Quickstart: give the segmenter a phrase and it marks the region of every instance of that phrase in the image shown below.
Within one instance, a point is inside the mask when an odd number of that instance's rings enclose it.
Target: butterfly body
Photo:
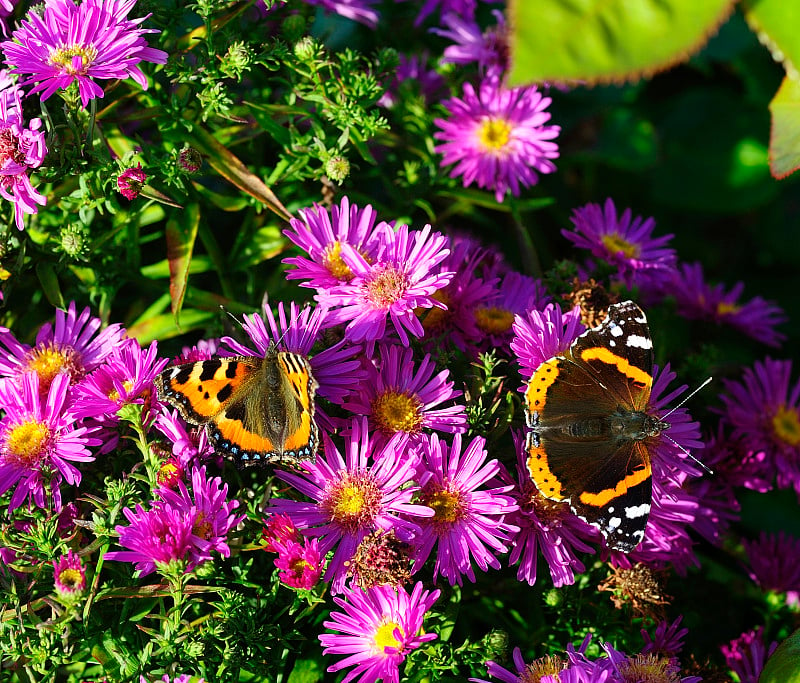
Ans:
[[[264,358],[249,356],[219,358],[177,365],[166,369],[155,380],[159,398],[177,408],[184,419],[193,425],[205,425],[211,442],[219,452],[232,456],[239,466],[287,461],[297,462],[314,457],[318,443],[318,432],[314,419],[314,396],[317,387],[308,360],[299,354],[281,351],[271,345]]]
[[[645,314],[635,303],[628,301],[611,306],[604,322],[580,335],[565,352],[542,363],[530,379],[525,396],[527,425],[530,429],[526,444],[529,472],[540,493],[547,498],[568,503],[574,513],[599,529],[611,548],[627,552],[633,550],[643,539],[652,499],[652,477],[650,453],[661,433],[671,425],[646,412],[652,385],[653,357],[652,344]]]

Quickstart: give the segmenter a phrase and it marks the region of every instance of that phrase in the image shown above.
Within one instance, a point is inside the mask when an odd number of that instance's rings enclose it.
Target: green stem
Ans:
[[[524,226],[518,204],[513,196],[509,198],[509,205],[515,230],[515,234],[521,255],[521,260],[523,271],[537,278],[542,278],[542,269],[537,250],[532,240],[529,232]]]

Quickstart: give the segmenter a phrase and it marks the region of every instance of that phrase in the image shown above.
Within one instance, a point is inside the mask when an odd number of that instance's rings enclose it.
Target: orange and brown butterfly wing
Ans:
[[[173,366],[166,369],[155,378],[155,384],[159,398],[177,408],[181,415],[187,422],[197,425],[206,424],[222,412],[224,407],[237,393],[241,394],[246,387],[258,378],[261,358],[234,357],[232,358],[218,358]]]
[[[287,406],[286,413],[286,430],[283,436],[282,451],[289,457],[300,460],[313,458],[316,453],[318,442],[318,432],[314,418],[314,397],[318,385],[312,374],[309,361],[301,355],[288,352],[280,352],[277,358],[282,370],[283,390]]]

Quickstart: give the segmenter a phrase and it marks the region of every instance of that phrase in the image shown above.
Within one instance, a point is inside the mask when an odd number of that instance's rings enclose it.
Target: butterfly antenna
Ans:
[[[696,394],[711,382],[713,378],[709,377],[692,391],[667,413],[660,419],[666,420],[669,416],[682,406]],[[670,441],[681,451],[696,463],[709,474],[713,474],[712,470],[689,452],[686,448],[673,439],[667,434],[665,432],[661,434],[664,436]]]
[[[695,395],[712,381],[713,377],[709,377],[700,384],[700,385],[693,390],[686,396],[675,406],[667,413],[660,418],[663,420],[665,420],[673,413],[687,402]]]
[[[236,322],[238,326],[243,328],[243,324],[241,320],[240,320],[234,315],[229,311],[226,309],[221,305],[220,306],[220,310],[227,315],[233,320]]]

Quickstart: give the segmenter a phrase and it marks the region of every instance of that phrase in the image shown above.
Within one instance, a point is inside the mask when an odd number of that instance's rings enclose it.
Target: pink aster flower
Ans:
[[[157,342],[153,341],[147,349],[142,349],[136,339],[125,339],[115,346],[103,365],[94,371],[77,387],[75,411],[77,418],[110,418],[115,421],[117,412],[124,405],[149,403],[153,390],[153,379],[168,365],[168,359],[158,357]]]
[[[567,350],[575,339],[586,330],[580,319],[580,309],[577,307],[563,314],[559,304],[547,304],[542,311],[533,309],[522,315],[516,315],[513,324],[514,338],[509,346],[519,361],[522,378],[527,382],[540,365],[554,356]],[[519,390],[525,392],[525,385]]]
[[[387,86],[385,92],[378,101],[379,106],[391,108],[401,101],[400,92],[410,90],[415,94],[421,94],[426,103],[439,102],[446,87],[446,79],[434,69],[430,67],[430,52],[423,49],[417,53],[407,54],[399,54],[399,61],[393,77]]]
[[[295,266],[286,273],[286,278],[307,280],[301,286],[325,289],[353,280],[354,274],[342,257],[343,245],[349,245],[368,261],[375,261],[387,232],[391,233],[391,226],[383,220],[376,224],[377,215],[371,204],[361,208],[350,202],[347,196],[343,196],[339,206],[334,206],[330,209],[316,204],[311,208],[299,209],[300,219],[293,219],[284,234],[310,257],[293,257],[282,260],[285,264]]]
[[[119,343],[124,333],[119,324],[113,324],[101,330],[101,320],[92,316],[88,306],[78,315],[75,302],[71,302],[66,311],[55,310],[55,330],[49,322],[40,328],[33,347],[16,340],[9,330],[0,327],[0,375],[19,379],[27,373],[33,371],[39,376],[39,387],[41,392],[46,393],[55,376],[62,372],[69,375],[71,384],[76,384],[105,360]]]
[[[753,630],[742,633],[739,637],[732,640],[726,645],[722,645],[720,649],[726,661],[727,666],[736,674],[740,683],[758,683],[760,675],[768,658],[778,645],[774,641],[768,648],[764,641],[763,626]]]
[[[67,554],[59,557],[58,559],[53,561],[54,573],[54,582],[57,595],[63,600],[68,601],[72,601],[80,597],[86,588],[86,573],[79,556],[75,554],[71,549]]]
[[[342,683],[358,680],[366,683],[381,680],[387,683],[399,683],[399,668],[410,651],[437,637],[436,633],[426,633],[422,630],[424,617],[439,596],[440,591],[423,591],[422,582],[417,582],[409,595],[404,588],[384,585],[376,586],[363,591],[358,588],[347,588],[343,597],[334,597],[334,601],[343,611],[331,611],[330,620],[323,622],[326,628],[337,633],[326,633],[318,635],[325,655],[346,655],[343,659],[328,667],[330,673],[350,667],[355,667],[342,679]]]
[[[141,163],[137,163],[137,167],[128,168],[118,175],[117,180],[117,189],[127,200],[133,200],[138,197],[147,178],[147,174],[142,168]]]
[[[477,0],[425,0],[418,12],[414,25],[418,26],[423,23],[426,18],[434,12],[438,10],[441,16],[452,15],[474,18],[477,5]],[[483,0],[487,2],[494,2],[497,0]]]
[[[427,225],[420,231],[411,230],[405,225],[400,225],[396,232],[386,236],[377,257],[371,262],[349,244],[343,244],[341,255],[355,276],[349,281],[319,293],[315,297],[321,305],[332,309],[325,321],[325,327],[346,323],[345,337],[354,343],[366,342],[368,355],[375,343],[388,335],[387,322],[405,347],[410,344],[409,335],[422,338],[424,331],[416,312],[420,308],[445,307],[432,296],[452,279],[453,272],[440,272],[437,267],[448,255],[447,238]]]
[[[274,562],[275,566],[279,571],[279,578],[281,582],[290,587],[307,590],[312,589],[318,582],[324,566],[324,558],[319,549],[319,540],[315,538],[311,539],[305,538],[302,543],[291,541],[291,540],[275,544],[278,555]]]
[[[525,438],[517,433],[513,434],[517,455],[517,479],[511,494],[519,506],[518,510],[508,517],[508,521],[518,527],[518,531],[512,534],[510,540],[511,550],[508,561],[509,567],[519,562],[517,578],[533,586],[537,578],[538,553],[539,549],[546,560],[554,587],[574,584],[576,574],[585,572],[585,566],[575,552],[594,553],[594,549],[587,541],[598,543],[600,535],[598,531],[572,513],[567,505],[546,499],[541,495],[530,477],[527,466],[527,454],[524,447]]]
[[[154,427],[168,438],[172,445],[171,450],[184,470],[191,464],[211,458],[215,452],[205,428],[187,428],[186,422],[180,417],[178,412],[162,406],[162,413],[157,416]]]
[[[682,615],[676,618],[673,622],[659,621],[652,637],[644,628],[640,631],[645,642],[642,653],[647,653],[651,652],[671,657],[675,657],[682,651],[684,644],[684,640],[688,632],[688,628],[681,628]]]
[[[555,656],[545,657],[526,664],[519,647],[514,647],[512,654],[512,662],[516,671],[511,671],[491,660],[485,662],[488,677],[507,683],[527,683],[534,681],[538,683],[560,683],[564,680],[559,677],[566,667],[566,663],[561,657]],[[468,678],[473,683],[491,683],[491,681],[477,678]]]
[[[453,585],[461,585],[463,575],[474,583],[475,577],[473,565],[485,572],[490,567],[497,569],[501,565],[494,553],[508,553],[510,538],[520,530],[505,518],[518,510],[518,504],[508,495],[513,485],[491,486],[496,475],[500,474],[502,465],[496,460],[486,461],[485,439],[476,436],[462,452],[462,436],[455,433],[450,447],[434,433],[423,441],[423,461],[420,465],[418,477],[420,488],[418,500],[434,511],[434,516],[421,520],[422,533],[412,541],[415,547],[415,568],[420,568],[436,549],[434,581],[440,574]]]
[[[596,257],[617,268],[617,275],[626,286],[645,285],[656,287],[669,280],[676,270],[676,251],[666,246],[672,238],[671,234],[658,237],[651,236],[656,224],[652,217],[645,219],[639,216],[633,217],[631,210],[626,208],[619,217],[613,201],[609,197],[602,208],[599,204],[591,203],[574,210],[572,218],[574,230],[562,230],[562,234],[577,247],[587,249]]]
[[[420,531],[415,519],[433,514],[428,507],[411,503],[417,488],[412,482],[419,456],[416,451],[408,449],[408,434],[397,433],[379,449],[370,437],[366,418],[353,421],[343,457],[328,436],[324,434],[324,456],[311,463],[306,460],[303,473],[276,471],[276,475],[309,498],[309,502],[286,499],[273,499],[272,512],[287,514],[304,535],[320,539],[320,551],[323,555],[335,549],[323,579],[332,582],[332,592],[342,592],[347,572],[346,562],[352,558],[358,546],[367,535],[376,530],[393,530],[398,539],[407,542]]]
[[[147,46],[144,35],[158,30],[138,28],[147,17],[130,20],[126,17],[136,4],[136,0],[85,0],[77,6],[72,0],[46,0],[41,15],[33,10],[12,35],[12,39],[0,44],[5,54],[7,64],[17,73],[24,75],[19,85],[36,84],[30,93],[42,92],[41,99],[45,100],[55,92],[77,82],[82,103],[85,108],[91,99],[104,96],[104,92],[94,79],[118,79],[133,78],[143,89],[147,89],[147,78],[138,66],[142,60],[164,65],[168,55],[164,52]]]
[[[0,382],[0,404],[5,414],[0,423],[0,494],[17,485],[9,503],[9,511],[13,511],[26,500],[42,509],[46,507],[49,492],[55,512],[62,507],[60,485],[62,481],[77,487],[81,480],[81,473],[75,464],[95,460],[87,447],[99,443],[96,439],[89,437],[87,427],[74,427],[75,420],[68,407],[69,375],[57,374],[44,394],[40,391],[38,375],[29,372],[18,382]]]
[[[279,547],[284,545],[288,542],[292,542],[299,543],[302,538],[300,532],[287,514],[271,514],[265,522],[262,535],[263,546],[265,551],[270,552],[279,552]]]
[[[448,405],[463,392],[453,390],[453,382],[447,369],[441,371],[434,376],[435,366],[429,354],[425,354],[419,366],[415,367],[413,349],[396,346],[380,345],[380,362],[370,367],[367,378],[358,391],[354,392],[343,407],[356,414],[369,416],[371,424],[385,434],[389,435],[399,431],[414,435],[419,435],[424,428],[454,433],[466,431],[467,423],[465,408],[462,404]]]
[[[462,99],[452,98],[443,102],[449,114],[448,119],[437,119],[433,122],[442,130],[433,134],[435,138],[444,142],[434,149],[443,155],[442,165],[456,164],[450,172],[451,177],[462,176],[465,188],[476,181],[479,187],[494,190],[497,203],[502,202],[508,190],[515,196],[520,196],[520,186],[529,187],[538,183],[538,173],[552,173],[557,169],[551,160],[559,157],[557,144],[551,141],[560,133],[560,126],[546,125],[551,116],[546,110],[552,99],[543,96],[535,86],[512,88],[504,87],[497,76],[489,74],[482,80],[477,93],[471,84],[465,82]]]
[[[454,43],[444,49],[441,63],[451,63],[461,66],[476,62],[482,74],[491,68],[495,68],[503,72],[507,69],[509,56],[508,51],[508,30],[503,13],[497,9],[492,11],[497,24],[484,32],[473,18],[457,14],[447,14],[441,19],[447,30],[433,28],[432,32],[450,40]]]
[[[215,338],[210,339],[201,339],[195,345],[182,347],[181,354],[173,360],[173,364],[179,364],[199,361],[204,360],[208,360],[220,354],[220,340]]]
[[[679,270],[675,272],[667,288],[667,292],[675,297],[679,313],[687,318],[705,320],[719,325],[727,324],[744,334],[769,346],[778,347],[786,336],[775,330],[776,326],[787,321],[787,317],[782,309],[773,302],[757,297],[743,303],[739,301],[744,289],[744,282],[737,282],[727,293],[723,284],[710,285],[705,280],[701,263],[680,264]]]
[[[123,512],[130,526],[118,525],[115,529],[119,536],[119,544],[129,550],[108,552],[104,557],[109,560],[133,562],[141,577],[175,562],[185,563],[184,570],[189,571],[210,559],[212,551],[228,557],[231,552],[225,537],[245,516],[233,513],[239,501],[226,501],[227,487],[218,476],[207,480],[204,468],[193,468],[191,480],[192,490],[190,494],[184,482],[179,482],[177,491],[162,488],[157,489],[161,500],[154,501],[150,510],[146,510],[138,503],[134,511],[124,508]]]
[[[30,170],[40,167],[47,153],[41,119],[35,118],[26,123],[23,116],[21,90],[11,83],[6,83],[0,93],[0,196],[14,203],[15,207],[15,223],[19,230],[24,230],[23,219],[24,214],[34,214],[38,212],[38,205],[45,205],[47,199],[33,187],[29,175]]]
[[[780,488],[793,488],[800,496],[800,381],[790,388],[792,362],[767,358],[745,369],[741,381],[723,380],[725,391],[720,397],[724,407],[725,421],[731,425],[733,439],[739,443],[742,451],[755,453],[763,452],[773,476],[777,471],[777,483]]]
[[[334,13],[373,28],[377,26],[379,15],[373,6],[376,4],[377,0],[305,0],[308,4],[321,7],[327,12]]]

